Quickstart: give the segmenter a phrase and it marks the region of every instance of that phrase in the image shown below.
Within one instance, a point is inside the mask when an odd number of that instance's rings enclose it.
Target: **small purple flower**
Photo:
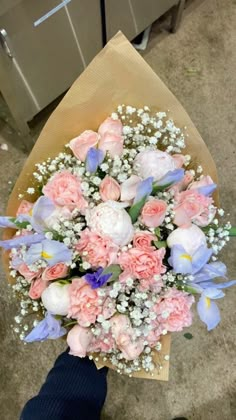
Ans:
[[[25,337],[24,341],[28,343],[36,341],[44,341],[48,339],[56,339],[66,334],[67,332],[66,328],[61,327],[61,321],[56,319],[49,313],[47,313],[45,318],[37,324],[37,326]]]
[[[101,267],[99,267],[97,271],[93,273],[88,273],[84,276],[86,281],[91,285],[92,289],[95,289],[103,286],[109,279],[112,275],[112,273],[102,274],[104,269]]]
[[[140,201],[144,198],[149,196],[151,194],[153,187],[153,182],[154,178],[153,177],[149,177],[139,183],[134,201],[134,204]]]
[[[104,158],[104,153],[102,150],[95,148],[90,148],[87,154],[86,161],[86,170],[92,173],[96,172],[98,167],[102,162]]]

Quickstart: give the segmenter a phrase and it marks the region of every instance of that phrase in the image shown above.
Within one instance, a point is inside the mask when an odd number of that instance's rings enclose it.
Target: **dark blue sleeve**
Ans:
[[[107,387],[106,378],[107,372],[107,368],[97,370],[95,364],[87,358],[82,359],[78,357],[72,356],[65,352],[60,355],[56,361],[54,366],[48,375],[46,381],[42,387],[38,395],[27,402],[21,414],[20,420],[99,420],[101,411],[106,397]]]

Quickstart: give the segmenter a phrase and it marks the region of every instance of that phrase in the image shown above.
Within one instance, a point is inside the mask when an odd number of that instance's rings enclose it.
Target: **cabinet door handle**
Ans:
[[[8,44],[7,39],[7,33],[5,29],[0,29],[0,45],[8,56],[11,58],[13,58],[13,55]]]

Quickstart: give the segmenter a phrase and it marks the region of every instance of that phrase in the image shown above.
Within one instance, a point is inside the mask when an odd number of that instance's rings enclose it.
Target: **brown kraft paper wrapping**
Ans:
[[[122,33],[118,32],[108,43],[105,47],[93,60],[83,73],[79,76],[48,120],[41,133],[22,170],[11,194],[8,202],[6,214],[14,217],[19,204],[18,194],[23,193],[34,183],[32,175],[35,169],[35,164],[57,155],[68,141],[75,137],[86,129],[97,130],[99,124],[121,103],[138,107],[148,106],[163,111],[169,111],[168,116],[173,119],[180,128],[187,127],[186,148],[183,152],[192,156],[192,160],[203,167],[203,173],[209,174],[216,183],[217,181],[217,174],[214,162],[207,147],[187,113],[175,97],[133,47]],[[165,355],[169,355],[170,349],[170,335],[162,336],[162,351],[155,354],[156,362],[162,364],[162,369],[151,377],[149,373],[142,371],[132,375],[136,377],[168,381],[169,372],[169,362],[163,359]],[[8,253],[3,254],[4,265],[9,278],[8,261]],[[4,239],[9,239],[14,232],[10,229],[4,229]],[[111,366],[99,360],[96,367],[100,368],[103,365]],[[24,195],[31,201],[37,197]],[[215,199],[218,203],[218,198],[216,194]]]

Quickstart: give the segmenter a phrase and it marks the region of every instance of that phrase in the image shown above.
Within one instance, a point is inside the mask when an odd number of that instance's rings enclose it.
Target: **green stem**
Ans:
[[[229,236],[236,236],[236,226],[232,227],[229,231]]]
[[[72,321],[68,323],[62,326],[65,328],[69,326],[77,324],[77,321]]]

